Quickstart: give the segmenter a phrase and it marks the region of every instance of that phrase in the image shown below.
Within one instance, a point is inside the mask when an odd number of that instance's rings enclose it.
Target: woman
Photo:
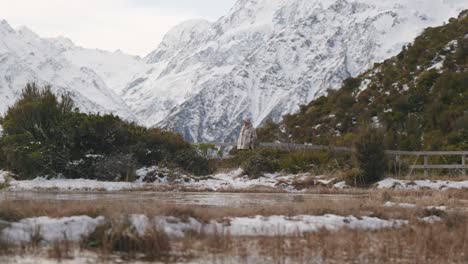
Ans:
[[[251,118],[247,117],[243,119],[244,124],[241,130],[237,145],[237,149],[240,150],[252,150],[255,148],[255,144],[257,137],[257,135],[254,127],[253,127]]]

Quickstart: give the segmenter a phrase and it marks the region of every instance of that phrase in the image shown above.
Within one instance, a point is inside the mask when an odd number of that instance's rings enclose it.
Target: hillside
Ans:
[[[372,69],[357,77],[347,79],[341,89],[337,91],[328,90],[328,95],[321,97],[302,107],[298,114],[285,116],[281,124],[269,123],[259,130],[260,138],[264,141],[279,140],[300,143],[350,145],[359,129],[367,124],[386,128],[387,148],[407,150],[445,150],[468,149],[468,11],[463,11],[457,19],[451,19],[449,23],[443,26],[427,29],[411,44],[407,45],[398,55],[380,64],[376,64]]]

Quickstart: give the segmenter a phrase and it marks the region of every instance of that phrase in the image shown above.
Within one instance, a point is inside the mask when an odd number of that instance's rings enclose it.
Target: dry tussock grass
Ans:
[[[204,257],[209,256],[208,261],[214,260],[229,263],[230,258],[235,258],[237,263],[252,262],[252,254],[265,263],[308,263],[312,260],[318,260],[325,263],[468,263],[468,220],[466,211],[457,210],[441,211],[424,207],[445,205],[451,208],[468,207],[468,192],[462,190],[436,191],[425,190],[419,191],[374,190],[367,191],[365,196],[344,196],[340,198],[325,195],[315,200],[307,200],[299,195],[294,204],[262,204],[228,208],[188,205],[170,205],[162,203],[137,203],[129,201],[110,202],[106,201],[65,201],[53,203],[35,202],[1,202],[0,207],[0,219],[15,221],[23,218],[41,216],[61,217],[77,215],[104,216],[112,220],[109,224],[100,228],[91,236],[82,243],[82,248],[96,250],[104,260],[116,252],[125,258],[168,261]],[[180,217],[183,221],[193,217],[203,223],[228,217],[246,217],[256,215],[284,215],[288,216],[333,214],[347,216],[373,216],[385,219],[403,219],[410,220],[410,224],[401,228],[375,231],[343,230],[336,232],[322,231],[294,237],[233,237],[222,232],[210,235],[196,232],[187,233],[184,238],[170,238],[157,227],[150,228],[144,236],[139,236],[123,217],[131,214],[144,214],[150,216],[162,215]],[[60,260],[70,257],[71,246],[64,244],[55,244],[49,250],[49,257]],[[387,207],[382,205],[387,201],[418,204],[417,208]],[[419,218],[438,214],[443,219],[441,223],[429,224],[421,222]],[[0,255],[14,251],[8,243],[0,241]],[[39,246],[40,236],[32,244],[31,249]]]
[[[4,240],[5,239],[0,238],[0,256],[10,254],[13,248],[12,244],[8,241]],[[1,229],[0,231],[1,233]]]
[[[185,238],[170,239],[159,229],[149,230],[145,236],[140,237],[131,229],[124,225],[102,228],[85,241],[87,245],[82,245],[82,250],[92,250],[99,254],[102,260],[108,260],[117,254],[124,259],[158,260],[167,262],[191,259],[197,261],[203,262],[216,260],[217,263],[287,263],[310,263],[310,260],[318,260],[322,263],[466,263],[468,259],[468,223],[465,215],[457,214],[447,214],[442,223],[430,224],[414,221],[410,225],[397,229],[388,229],[376,231],[342,230],[334,232],[324,230],[302,236],[282,237],[233,237],[228,234],[221,233],[210,235],[199,233],[186,234]],[[61,260],[69,258],[70,248],[55,244],[49,251],[49,256],[54,259]]]
[[[82,241],[81,244],[82,249],[86,249],[97,250],[103,259],[109,259],[109,255],[117,253],[119,254],[125,259],[141,259],[153,261],[154,260],[165,260],[169,259],[172,245],[168,236],[160,227],[151,224],[143,235],[140,235],[130,223],[127,219],[114,219],[105,225],[99,227],[87,238]]]
[[[303,236],[283,237],[223,237],[215,234],[211,237],[204,235],[192,235],[185,238],[173,241],[174,248],[173,252],[188,252],[200,262],[213,261],[217,263],[309,263],[313,262],[326,263],[468,263],[468,223],[465,215],[457,214],[448,214],[443,222],[432,224],[414,221],[410,225],[395,229],[387,229],[375,231],[367,231],[344,229],[335,232],[324,230],[317,232],[308,233]]]
[[[468,259],[468,230],[465,222],[456,226],[452,226],[446,223],[432,224],[420,223],[398,229],[389,229],[371,232],[366,232],[355,230],[343,230],[336,232],[323,231],[309,234],[302,238],[278,238],[273,240],[264,238],[259,240],[259,246],[263,252],[280,252],[272,263],[282,263],[280,258],[288,257],[298,263],[308,263],[304,260],[319,258],[325,263],[466,263]]]
[[[73,259],[73,244],[69,241],[61,241],[57,242],[54,242],[52,246],[48,250],[48,257],[55,260],[60,263],[64,260],[68,260]]]
[[[374,216],[386,219],[412,219],[426,215],[424,206],[447,206],[451,208],[468,208],[468,200],[462,198],[468,198],[468,192],[459,190],[439,192],[435,191],[407,191],[385,190],[369,191],[366,196],[331,196],[325,195],[309,200],[300,195],[296,197],[293,204],[289,203],[269,204],[254,204],[244,207],[214,207],[198,205],[178,205],[154,202],[150,203],[141,203],[129,201],[65,201],[49,203],[29,201],[25,202],[21,201],[7,201],[0,203],[0,219],[11,221],[17,221],[25,218],[42,216],[57,217],[63,217],[79,215],[88,215],[92,217],[104,216],[110,219],[116,219],[123,215],[140,214],[151,216],[161,215],[178,217],[182,219],[194,218],[204,223],[214,219],[221,219],[227,217],[245,217],[257,215],[269,216],[274,215],[284,215],[288,216],[301,215],[314,215],[333,214],[345,216],[351,215],[358,216]],[[398,203],[413,203],[419,206],[415,208],[383,207],[386,200]]]
[[[65,203],[49,203],[30,201],[13,202],[11,201],[4,201],[0,203],[0,219],[11,222],[20,220],[25,218],[41,216],[48,216],[54,218],[81,215],[87,215],[93,217],[100,216],[103,212],[103,208],[98,204],[91,202],[72,202],[64,204]]]

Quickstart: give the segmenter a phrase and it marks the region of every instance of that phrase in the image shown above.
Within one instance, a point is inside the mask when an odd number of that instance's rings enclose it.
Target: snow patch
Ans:
[[[386,207],[398,207],[412,209],[412,208],[416,208],[419,207],[415,204],[407,203],[396,203],[388,201],[383,205]],[[429,209],[432,210],[432,209],[444,211],[448,210],[448,207],[446,206],[424,206],[423,208]]]
[[[18,181],[14,180],[11,181],[8,189],[13,191],[42,190],[53,189],[63,191],[121,191],[146,188],[155,188],[169,186],[175,186],[189,188],[196,190],[208,190],[217,191],[225,189],[242,190],[259,187],[272,188],[289,192],[299,192],[292,186],[292,182],[297,179],[302,179],[311,175],[307,174],[290,175],[272,174],[267,174],[257,179],[251,179],[243,174],[243,170],[240,169],[199,178],[181,174],[174,179],[170,179],[169,173],[172,175],[177,172],[170,172],[166,169],[157,167],[151,167],[147,168],[142,168],[137,171],[138,179],[134,182],[106,182],[94,180],[82,179],[48,179],[41,177],[31,180]],[[316,183],[322,183],[325,181],[321,180]]]
[[[345,181],[341,181],[343,182],[339,182],[333,185],[335,186],[332,187],[339,189],[345,189],[350,188],[346,183]]]
[[[4,229],[0,233],[3,239],[18,243],[31,242],[32,236],[39,235],[45,243],[52,243],[58,241],[70,241],[77,242],[89,235],[100,225],[104,224],[104,217],[92,218],[88,216],[75,216],[71,217],[67,217],[57,219],[46,217],[28,218],[12,224],[8,227]]]
[[[383,205],[386,207],[394,207],[411,208],[416,208],[417,206],[416,204],[404,203],[399,203],[387,202]]]
[[[438,216],[437,216],[431,215],[433,216],[423,217],[425,218],[420,218],[421,221],[431,224],[436,223],[442,221],[442,220],[443,219]]]
[[[415,190],[428,189],[437,190],[460,189],[468,189],[468,181],[443,181],[439,180],[435,181],[431,180],[417,180],[413,181],[393,179],[394,178],[388,178],[377,183],[376,187],[380,189],[387,189],[410,190]]]
[[[212,221],[207,224],[203,224],[193,218],[183,221],[180,219],[172,217],[157,217],[153,219],[153,223],[151,223],[148,217],[140,215],[133,215],[130,220],[139,233],[143,234],[151,224],[162,227],[168,235],[178,237],[183,237],[186,231],[190,231],[203,232],[209,234],[229,234],[235,236],[285,236],[302,235],[308,232],[315,232],[324,229],[332,231],[336,231],[342,228],[358,229],[363,230],[375,230],[387,228],[397,228],[409,223],[405,220],[387,220],[371,217],[366,217],[358,218],[351,216],[346,217],[334,215],[315,216],[305,215],[295,216],[291,217],[287,216],[272,216],[266,217],[262,216],[226,218],[221,221]]]
[[[5,183],[6,181],[6,177],[8,173],[8,172],[1,170],[0,171],[0,185]]]
[[[433,65],[426,69],[428,70],[428,71],[433,69],[438,70],[438,71],[442,69],[444,64],[445,59],[434,63]]]
[[[98,190],[109,191],[117,191],[134,189],[141,188],[146,185],[142,183],[114,182],[104,182],[95,180],[79,179],[54,179],[48,180],[44,178],[37,178],[33,180],[28,180],[20,181],[12,180],[9,185],[8,189],[14,191],[40,190],[55,189],[63,191],[94,191]]]

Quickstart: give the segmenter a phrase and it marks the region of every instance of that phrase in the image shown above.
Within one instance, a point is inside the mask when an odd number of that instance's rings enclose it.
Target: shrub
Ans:
[[[115,154],[117,155],[112,155],[105,158],[96,163],[96,169],[95,173],[96,179],[100,180],[109,181],[125,181],[130,182],[135,181],[136,175],[136,162],[131,154]]]
[[[305,151],[294,151],[283,157],[280,161],[281,168],[288,172],[293,173],[307,172],[315,169],[317,173],[320,169],[324,166],[328,164],[330,157],[327,152]]]
[[[200,156],[194,148],[190,147],[176,152],[175,154],[174,161],[178,166],[187,171],[191,172],[195,175],[199,176],[208,174],[213,172],[213,170],[210,166],[210,164],[207,159]]]
[[[379,181],[384,175],[387,166],[384,142],[384,134],[382,129],[378,128],[365,128],[360,134],[355,144],[355,160],[359,171],[351,176],[353,177],[356,185],[364,186],[372,184]]]
[[[220,161],[217,167],[226,168],[230,168],[241,167],[247,175],[255,178],[260,176],[264,173],[278,172],[283,170],[290,173],[310,172],[319,173],[324,173],[351,166],[351,156],[347,153],[335,153],[328,151],[295,150],[291,151],[282,149],[260,148],[253,151],[237,151],[232,158]]]
[[[352,186],[361,186],[365,185],[363,181],[362,174],[363,176],[363,171],[357,168],[353,168],[344,174],[344,179],[347,185]]]
[[[205,144],[207,143],[203,144],[198,144],[194,145],[195,148],[200,155],[206,159],[209,159],[218,158],[222,157],[222,153],[215,145],[211,144]]]
[[[247,175],[251,178],[258,178],[265,173],[271,173],[279,171],[281,167],[279,163],[280,158],[285,155],[286,152],[282,150],[269,149],[265,148],[266,149],[258,149],[254,151],[243,151],[239,152],[237,159],[241,162],[240,166],[246,175]]]
[[[244,174],[248,175],[250,178],[255,179],[261,177],[265,173],[272,173],[278,171],[280,167],[277,160],[275,157],[271,157],[258,154],[252,156],[248,159],[242,163],[241,167],[243,170]]]
[[[19,179],[28,179],[39,176],[55,176],[59,175],[69,178],[82,178],[106,180],[133,180],[136,166],[155,166],[161,163],[172,165],[198,175],[210,173],[211,169],[206,158],[200,155],[195,148],[185,141],[180,135],[158,129],[148,129],[125,121],[116,116],[110,115],[79,114],[78,109],[74,109],[73,102],[70,96],[66,95],[59,100],[51,91],[49,87],[41,89],[34,84],[28,84],[24,90],[20,99],[13,106],[9,108],[4,118],[0,120],[4,130],[3,135],[0,139],[0,168],[6,168],[18,175]]]

